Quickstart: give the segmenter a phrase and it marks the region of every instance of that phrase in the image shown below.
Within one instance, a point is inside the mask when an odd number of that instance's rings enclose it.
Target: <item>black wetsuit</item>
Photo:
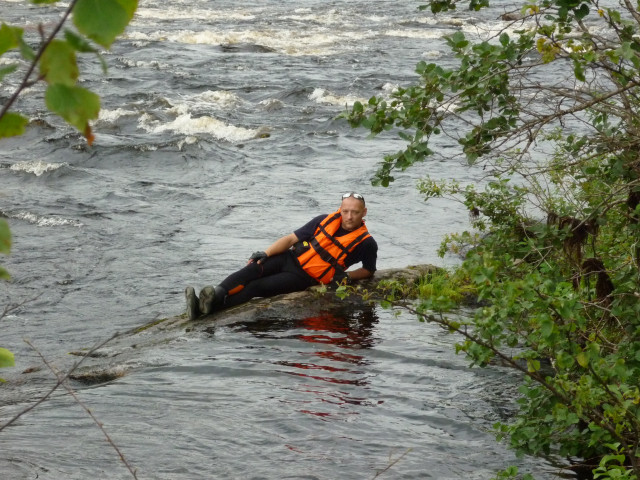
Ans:
[[[318,282],[306,273],[300,266],[292,251],[289,250],[281,254],[269,257],[261,264],[251,263],[226,278],[220,284],[226,291],[231,293],[226,297],[223,308],[239,305],[255,297],[268,297],[280,294],[304,290]],[[356,263],[362,262],[363,268],[375,273],[378,246],[373,237],[369,237],[360,244],[345,258],[345,266],[348,267]],[[319,224],[328,215],[321,215],[316,217],[299,229],[294,232],[299,241],[309,240],[313,237]],[[334,235],[338,237],[349,232],[340,228]]]

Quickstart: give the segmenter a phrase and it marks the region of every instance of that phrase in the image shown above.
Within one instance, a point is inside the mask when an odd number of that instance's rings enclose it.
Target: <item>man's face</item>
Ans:
[[[360,227],[364,216],[366,215],[367,211],[362,201],[353,197],[348,197],[342,201],[341,207],[342,225],[343,228],[348,231],[352,231]]]

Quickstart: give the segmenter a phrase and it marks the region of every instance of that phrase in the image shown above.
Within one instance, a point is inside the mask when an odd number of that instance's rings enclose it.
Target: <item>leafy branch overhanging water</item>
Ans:
[[[478,302],[468,326],[450,322],[445,315],[452,302],[452,294],[423,295],[415,314],[466,335],[456,348],[469,356],[474,365],[485,365],[496,357],[511,359],[513,367],[526,365],[518,415],[512,422],[496,425],[498,438],[506,437],[518,454],[558,454],[575,459],[595,478],[640,479],[640,15],[637,4],[622,0],[618,5],[576,0],[547,0],[525,3],[518,12],[495,12],[505,20],[504,29],[484,39],[471,39],[460,31],[446,39],[459,64],[454,69],[423,61],[417,64],[418,83],[399,88],[388,98],[372,97],[366,105],[357,102],[344,116],[353,125],[368,128],[373,135],[395,130],[407,142],[405,149],[385,157],[372,183],[389,187],[395,173],[439,155],[438,140],[454,139],[460,147],[458,159],[483,168],[487,175],[475,185],[463,185],[443,179],[426,177],[417,186],[425,198],[448,197],[464,203],[471,215],[470,231],[453,233],[444,239],[440,253],[465,253],[457,274]],[[456,0],[434,0],[424,7],[436,15],[457,8]],[[489,1],[470,1],[471,10],[489,8]],[[519,476],[517,469],[510,467],[499,473],[500,478]]]

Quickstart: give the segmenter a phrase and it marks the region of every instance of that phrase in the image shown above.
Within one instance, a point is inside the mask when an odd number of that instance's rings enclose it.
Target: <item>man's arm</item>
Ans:
[[[293,233],[291,233],[282,237],[277,240],[264,251],[268,257],[283,253],[286,251],[298,241],[298,237]],[[247,263],[251,263],[255,260],[250,259]],[[258,263],[262,263],[263,260],[258,260]]]
[[[298,241],[298,237],[293,233],[291,233],[285,236],[284,236],[277,240],[270,246],[264,251],[269,256],[277,255],[286,251]]]
[[[359,280],[369,278],[373,276],[373,272],[370,271],[364,268],[359,268],[352,271],[348,271],[347,274],[351,280]]]
[[[376,270],[376,264],[378,247],[377,244],[373,238],[369,237],[361,244],[356,248],[358,249],[364,246],[364,251],[359,252],[357,259],[362,261],[362,267],[346,272],[351,280],[359,280],[373,277]]]

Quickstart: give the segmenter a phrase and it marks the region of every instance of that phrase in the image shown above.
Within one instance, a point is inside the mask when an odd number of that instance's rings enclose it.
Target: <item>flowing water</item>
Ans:
[[[0,394],[0,423],[32,403],[35,390],[20,372],[42,362],[24,340],[28,338],[45,357],[53,359],[150,321],[183,312],[183,287],[211,284],[242,265],[249,254],[305,223],[310,217],[335,210],[344,191],[359,191],[367,198],[367,223],[379,245],[379,269],[422,263],[448,265],[458,260],[435,255],[444,234],[466,228],[468,216],[457,203],[442,200],[425,204],[414,185],[423,174],[470,183],[482,174],[451,160],[455,141],[440,140],[437,158],[398,176],[392,188],[373,188],[369,182],[382,156],[402,148],[392,133],[373,140],[336,117],[350,105],[415,80],[414,67],[419,60],[452,63],[441,36],[460,30],[483,37],[503,26],[496,15],[462,12],[437,18],[417,10],[418,2],[390,2],[378,0],[237,2],[204,0],[142,0],[134,21],[110,51],[100,52],[109,67],[104,75],[96,57],[82,57],[80,84],[101,94],[102,109],[93,146],[42,107],[43,85],[35,85],[23,94],[16,106],[33,120],[25,136],[0,141],[0,213],[9,220],[14,242],[11,255],[1,259],[13,280],[0,286],[2,305],[21,305],[2,318],[0,344],[15,352],[18,366],[1,372],[11,385],[22,383],[19,397]],[[557,467],[543,459],[519,460],[490,433],[492,423],[513,414],[516,378],[499,368],[472,369],[452,351],[455,339],[408,316],[373,308],[326,312],[316,317],[242,322],[202,333],[186,332],[173,341],[144,352],[135,370],[115,381],[87,388],[77,384],[79,398],[90,408],[141,478],[156,479],[356,479],[381,478],[410,479],[483,479],[507,464],[517,464],[543,478],[558,478]],[[99,430],[70,396],[61,391],[0,434],[0,479],[106,479],[132,477]],[[24,26],[27,37],[35,44],[39,22],[50,28],[66,6],[41,7],[14,0],[1,0],[0,19]],[[0,101],[5,102],[20,79],[9,76],[0,86]]]

